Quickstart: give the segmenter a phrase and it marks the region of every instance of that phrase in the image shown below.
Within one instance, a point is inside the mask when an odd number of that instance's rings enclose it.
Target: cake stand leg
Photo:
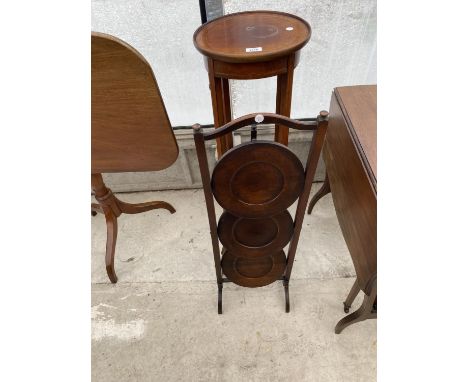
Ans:
[[[289,289],[289,281],[287,278],[283,278],[283,284],[285,295],[285,312],[288,313],[290,312],[290,308]]]
[[[218,283],[218,314],[222,314],[222,299],[223,285],[222,283]]]

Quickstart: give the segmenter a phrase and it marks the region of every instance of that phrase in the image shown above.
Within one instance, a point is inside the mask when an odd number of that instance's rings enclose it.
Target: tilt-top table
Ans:
[[[229,79],[249,80],[277,76],[276,113],[285,116],[289,117],[291,108],[293,77],[294,68],[298,65],[301,48],[310,40],[311,30],[309,23],[298,17],[287,13],[268,11],[254,11],[229,14],[202,25],[194,33],[194,45],[205,57],[205,64],[208,70],[215,129],[232,120],[229,84]],[[217,148],[219,156],[225,152],[233,146],[232,133],[217,139]],[[275,132],[275,141],[288,145],[288,127],[276,125]]]
[[[153,171],[163,170],[173,164],[178,156],[179,149],[153,71],[144,57],[127,43],[113,36],[92,31],[91,43],[91,185],[98,203],[93,203],[91,207],[93,216],[100,212],[105,216],[107,228],[107,237],[105,261],[108,277],[112,283],[118,282],[114,267],[114,260],[118,226],[117,220],[122,213],[135,214],[162,208],[174,214],[175,208],[165,201],[155,201],[133,204],[124,202],[117,198],[104,182],[102,173]]]

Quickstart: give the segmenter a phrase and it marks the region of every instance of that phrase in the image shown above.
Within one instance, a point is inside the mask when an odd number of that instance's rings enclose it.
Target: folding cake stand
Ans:
[[[209,220],[218,288],[218,313],[222,315],[222,295],[223,283],[230,281],[244,287],[262,287],[281,279],[285,290],[286,312],[290,310],[289,297],[289,282],[309,194],[323,143],[328,123],[328,112],[321,112],[315,121],[301,122],[275,114],[250,114],[232,121],[210,133],[204,133],[200,125],[193,125],[194,136]],[[256,125],[263,122],[269,124],[279,124],[294,129],[315,131],[309,151],[307,163],[305,170],[296,155],[286,146],[276,142],[256,140]],[[215,166],[211,177],[208,165],[205,141],[222,138],[236,130],[251,125],[251,141],[237,146],[227,151],[219,160]],[[217,224],[214,203],[214,198],[224,210]],[[294,221],[287,210],[299,198]],[[287,258],[283,249],[289,242],[289,248]],[[224,246],[220,254],[219,241]]]

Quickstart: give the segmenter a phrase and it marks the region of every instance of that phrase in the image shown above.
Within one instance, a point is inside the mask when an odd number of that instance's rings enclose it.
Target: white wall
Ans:
[[[291,116],[296,118],[315,117],[321,109],[328,110],[332,89],[337,86],[376,83],[376,0],[254,0],[224,0],[225,13],[264,9],[288,12],[300,16],[311,25],[312,33],[310,41],[301,51],[301,61],[294,74],[293,94]],[[270,78],[253,81],[232,81],[231,87],[233,102],[233,110],[236,117],[258,111],[275,111],[276,78]]]
[[[202,57],[194,47],[192,41],[193,32],[201,24],[197,0],[92,0],[92,30],[113,34],[131,44],[147,58],[155,73],[173,126],[190,125],[196,122],[204,124],[213,122],[207,74],[204,67]],[[332,87],[346,85],[376,83],[376,0],[224,0],[225,13],[258,9],[279,10],[295,14],[307,20],[312,25],[312,37],[307,46],[302,50],[301,61],[295,72],[292,109],[292,117],[313,117],[322,109],[328,109]],[[275,78],[261,80],[232,82],[233,114],[237,116],[256,111],[275,111]]]
[[[197,122],[204,124],[212,122],[211,102],[207,76],[202,57],[195,48],[192,41],[193,33],[201,22],[198,0],[92,0],[92,30],[111,34],[124,40],[138,50],[149,62],[156,76],[171,122],[173,126],[186,125],[191,125]]]

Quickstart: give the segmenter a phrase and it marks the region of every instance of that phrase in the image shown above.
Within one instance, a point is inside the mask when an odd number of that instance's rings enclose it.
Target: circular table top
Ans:
[[[304,20],[297,16],[282,12],[266,11],[253,11],[229,14],[211,21],[199,27],[194,34],[194,46],[204,55],[222,61],[238,63],[245,62],[268,61],[298,51],[309,41],[311,34],[310,25]]]
[[[304,187],[304,169],[299,159],[289,148],[276,142],[264,141],[253,141],[243,143],[227,151],[219,160],[213,169],[211,183],[213,195],[220,206],[234,215],[247,218],[256,218],[275,215],[287,209],[298,198]]]
[[[285,270],[287,261],[284,251],[282,251],[272,253],[266,256],[250,258],[244,257],[238,257],[229,251],[223,254],[221,265],[224,273],[228,279],[238,285],[246,287],[260,287],[268,285],[280,279]]]
[[[235,216],[226,211],[221,216],[218,223],[218,236],[220,241],[227,250],[234,253],[239,256],[257,257],[267,255],[282,250],[288,243],[293,235],[294,227],[293,219],[287,210],[271,217],[256,218],[252,219]]]

